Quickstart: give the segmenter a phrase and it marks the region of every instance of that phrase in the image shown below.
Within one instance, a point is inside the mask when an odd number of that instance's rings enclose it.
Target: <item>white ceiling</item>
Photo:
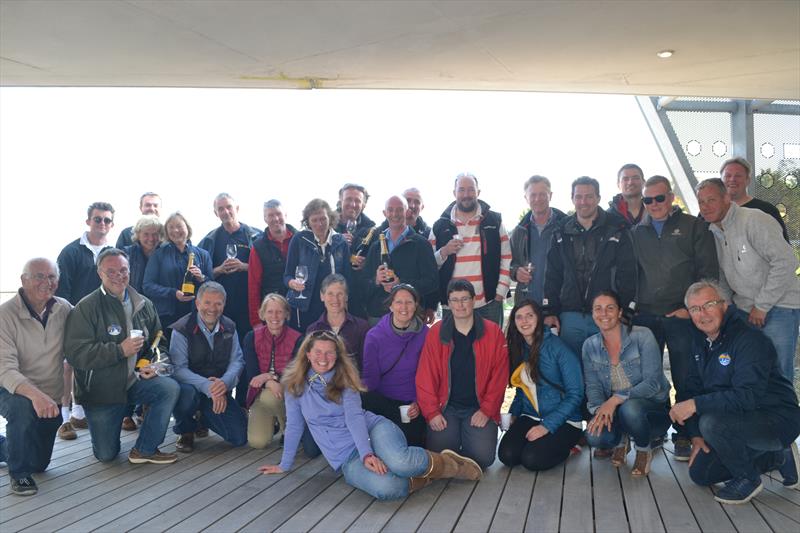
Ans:
[[[30,0],[0,0],[0,86],[142,86],[207,87],[480,89],[779,99],[800,99],[800,0],[770,1],[658,1],[636,0],[610,1],[349,1],[327,0],[320,1]],[[655,57],[657,50],[675,49],[675,56],[666,60]]]

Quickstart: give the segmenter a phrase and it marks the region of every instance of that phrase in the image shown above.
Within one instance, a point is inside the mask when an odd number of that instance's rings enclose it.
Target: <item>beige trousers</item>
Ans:
[[[251,406],[249,411],[248,432],[248,443],[251,448],[265,448],[270,444],[273,438],[275,420],[277,419],[281,433],[285,430],[286,418],[284,400],[275,397],[271,391],[263,389]]]

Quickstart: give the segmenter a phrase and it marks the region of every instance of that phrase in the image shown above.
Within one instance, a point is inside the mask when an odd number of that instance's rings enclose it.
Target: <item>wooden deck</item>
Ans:
[[[633,479],[628,468],[614,469],[607,460],[593,460],[587,451],[570,458],[563,466],[536,475],[521,468],[509,469],[496,462],[480,482],[440,481],[400,502],[379,502],[349,486],[329,468],[322,457],[310,460],[299,455],[293,471],[281,476],[259,475],[257,465],[278,461],[281,451],[276,445],[267,450],[233,449],[214,435],[196,442],[197,450],[169,466],[129,465],[126,453],[135,441],[135,433],[122,433],[123,453],[111,464],[100,464],[92,455],[88,431],[82,429],[76,442],[57,441],[49,471],[36,477],[40,492],[34,497],[18,497],[7,492],[8,478],[5,466],[0,469],[0,531],[7,533],[18,531],[176,531],[320,531],[443,531],[644,532],[800,532],[800,491],[785,489],[780,482],[764,476],[765,490],[749,505],[723,506],[714,501],[710,490],[693,485],[688,477],[686,463],[675,462],[669,449],[657,452],[649,479]],[[174,450],[174,438],[170,432],[165,450]]]

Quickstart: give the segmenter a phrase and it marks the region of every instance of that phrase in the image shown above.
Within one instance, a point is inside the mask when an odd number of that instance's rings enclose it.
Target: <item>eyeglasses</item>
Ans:
[[[109,225],[113,223],[113,219],[106,217],[95,216],[91,218],[96,224],[100,224],[103,223],[107,225]]]
[[[128,269],[124,268],[119,270],[108,269],[103,271],[104,274],[109,277],[128,277],[130,273]]]
[[[448,302],[452,305],[453,304],[466,304],[474,299],[470,295],[469,297],[453,298],[448,298]]]
[[[666,199],[666,195],[664,194],[660,194],[652,197],[643,197],[643,202],[645,205],[649,205],[653,203],[653,202],[660,203],[664,202]]]
[[[42,273],[38,273],[28,276],[29,278],[39,282],[47,281],[53,283],[57,282],[59,278],[56,274],[51,274],[47,275]]]
[[[687,308],[690,314],[697,314],[703,311],[708,311],[719,305],[724,303],[726,300],[712,300],[700,305],[692,306]]]

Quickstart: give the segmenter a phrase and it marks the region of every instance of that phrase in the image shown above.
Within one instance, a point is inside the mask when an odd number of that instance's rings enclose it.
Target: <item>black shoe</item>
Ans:
[[[793,441],[789,448],[784,450],[784,460],[782,464],[779,468],[779,471],[783,478],[782,484],[788,488],[797,488],[800,484],[800,454],[796,443]]]
[[[38,488],[32,477],[28,476],[28,477],[16,479],[12,478],[10,480],[11,493],[21,496],[27,496],[34,495],[38,492]]]

